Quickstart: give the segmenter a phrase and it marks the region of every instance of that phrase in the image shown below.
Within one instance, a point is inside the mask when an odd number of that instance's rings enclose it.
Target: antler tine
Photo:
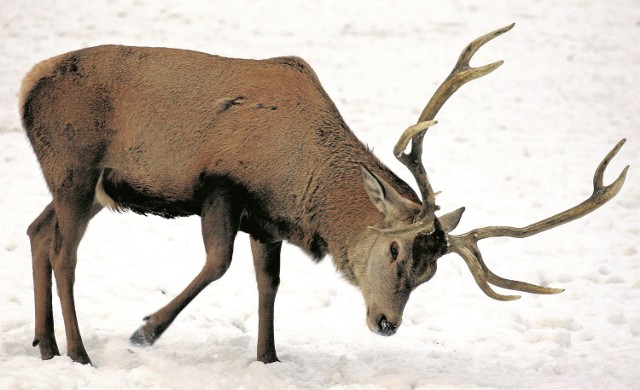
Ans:
[[[582,217],[592,212],[610,200],[619,192],[623,185],[625,180],[629,165],[625,167],[614,182],[607,186],[603,186],[603,178],[605,169],[613,158],[618,152],[626,141],[624,137],[616,145],[605,157],[598,166],[594,174],[593,183],[594,188],[590,197],[578,205],[545,219],[522,228],[508,227],[500,226],[480,228],[470,232],[477,236],[478,240],[491,237],[497,237],[504,236],[518,238],[528,237],[556,227]]]
[[[506,279],[495,275],[485,264],[477,245],[479,240],[492,237],[509,237],[522,238],[534,235],[582,217],[597,209],[615,196],[623,186],[629,166],[625,167],[616,180],[606,187],[603,183],[604,172],[611,161],[625,143],[626,139],[622,139],[605,157],[596,169],[593,180],[593,193],[589,198],[576,206],[550,217],[522,228],[503,226],[495,226],[476,229],[461,235],[449,235],[449,251],[459,254],[468,265],[478,285],[486,295],[499,300],[508,300],[517,299],[519,296],[507,296],[501,295],[492,290],[488,283],[503,288],[538,294],[551,294],[560,293],[564,289],[547,288],[523,282]]]
[[[436,123],[433,119],[444,104],[461,86],[470,81],[492,72],[504,62],[500,61],[477,68],[470,67],[469,61],[479,48],[489,41],[510,30],[515,24],[507,26],[484,35],[471,42],[461,53],[455,66],[449,75],[438,88],[427,104],[420,116],[417,124],[410,127],[403,133],[394,149],[394,153],[400,162],[408,168],[416,180],[422,197],[423,207],[415,222],[422,221],[422,225],[433,225],[434,214],[439,208],[435,203],[435,194],[429,182],[426,171],[422,162],[422,149],[424,136],[429,127]],[[413,142],[409,153],[404,152],[410,138]]]
[[[481,258],[481,254],[475,242],[467,237],[453,236],[449,237],[450,251],[458,254],[465,262],[469,268],[474,279],[482,291],[488,296],[494,299],[504,301],[515,300],[521,297],[517,295],[503,295],[496,292],[490,287],[486,273],[487,268]]]
[[[450,251],[459,254],[469,268],[476,282],[482,291],[488,296],[494,299],[504,301],[519,299],[520,295],[503,295],[496,292],[491,288],[489,284],[506,289],[538,294],[555,294],[564,291],[564,289],[560,289],[544,287],[524,282],[503,278],[493,273],[485,264],[480,251],[477,245],[477,239],[472,235],[465,234],[460,236],[449,236]]]
[[[489,74],[503,64],[502,60],[483,66],[474,68],[469,65],[470,61],[474,54],[486,43],[512,29],[516,23],[512,24],[486,34],[469,43],[461,53],[456,64],[447,78],[439,87],[423,110],[419,118],[418,122],[432,120],[450,96],[454,94],[461,86],[470,81]]]

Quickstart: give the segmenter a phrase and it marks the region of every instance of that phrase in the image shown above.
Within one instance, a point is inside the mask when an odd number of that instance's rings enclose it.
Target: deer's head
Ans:
[[[461,235],[451,234],[460,221],[464,208],[438,216],[435,196],[422,163],[422,140],[428,128],[436,123],[433,119],[446,101],[464,83],[488,74],[501,65],[502,61],[476,68],[470,67],[469,60],[482,45],[512,28],[513,24],[487,34],[473,41],[464,49],[451,73],[436,91],[423,111],[416,125],[411,126],[403,133],[394,149],[394,154],[411,172],[416,180],[422,199],[422,204],[418,204],[402,197],[394,188],[377,175],[361,166],[365,189],[371,201],[384,217],[379,226],[370,226],[360,243],[353,250],[356,255],[367,258],[366,264],[358,276],[358,283],[364,296],[367,310],[367,324],[371,331],[383,335],[393,335],[402,322],[402,315],[411,291],[434,276],[439,258],[448,253],[456,253],[464,260],[481,290],[490,297],[499,300],[519,299],[518,295],[502,295],[494,291],[489,285],[536,294],[555,294],[564,290],[505,279],[494,274],[483,261],[477,242],[484,238],[504,236],[520,238],[533,235],[581,217],[591,212],[615,196],[621,188],[626,176],[628,165],[613,183],[607,186],[603,186],[603,174],[608,164],[623,145],[625,139],[620,141],[597,167],[594,177],[594,189],[592,195],[582,203],[565,211],[522,228],[498,226],[480,228]],[[411,151],[404,152],[411,140]]]

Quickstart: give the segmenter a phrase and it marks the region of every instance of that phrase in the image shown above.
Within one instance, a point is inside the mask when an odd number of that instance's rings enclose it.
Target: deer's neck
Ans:
[[[343,159],[333,165],[328,163],[322,173],[323,178],[317,180],[317,185],[326,187],[324,191],[318,190],[319,194],[314,198],[307,199],[309,206],[305,208],[312,211],[312,215],[307,215],[308,219],[315,221],[313,227],[314,235],[309,243],[312,250],[319,248],[326,249],[325,254],[331,255],[337,269],[342,272],[346,279],[357,286],[358,267],[365,267],[368,259],[360,256],[354,257],[351,250],[366,234],[369,226],[375,226],[382,222],[383,216],[373,204],[365,191],[360,166],[363,165],[393,185],[399,193],[411,200],[418,201],[417,196],[413,190],[380,162],[366,147],[362,146],[365,150],[357,153],[350,159]]]

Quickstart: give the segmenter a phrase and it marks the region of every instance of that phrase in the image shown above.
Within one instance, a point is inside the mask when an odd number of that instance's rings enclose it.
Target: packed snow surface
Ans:
[[[637,389],[640,383],[640,184],[638,169],[640,165],[640,3],[634,1],[545,0],[488,2],[470,1],[225,1],[1,1],[0,12],[0,389],[186,389],[191,388],[244,389],[383,389],[442,388]],[[424,161],[444,212],[465,205],[468,209],[456,233],[487,225],[522,226],[577,204],[591,195],[593,170],[611,147],[624,136],[629,140],[607,171],[604,181],[612,181],[627,163],[632,165],[624,189],[608,205],[577,221],[527,240],[497,239],[482,241],[481,248],[490,268],[503,276],[566,289],[562,294],[549,296],[525,295],[513,303],[490,300],[478,289],[464,263],[454,255],[444,256],[434,279],[413,292],[397,335],[385,339],[367,330],[362,295],[338,276],[329,258],[317,265],[290,244],[284,247],[280,290],[276,305],[276,342],[281,363],[266,365],[255,362],[257,331],[257,295],[247,235],[238,235],[232,268],[191,303],[153,348],[139,349],[128,344],[128,337],[141,323],[142,317],[160,308],[187,285],[205,261],[198,217],[170,220],[104,211],[93,220],[79,250],[75,295],[82,336],[95,367],[78,365],[65,356],[41,362],[37,348],[31,347],[34,326],[30,249],[25,229],[51,199],[34,155],[21,128],[16,106],[21,78],[38,61],[70,50],[106,43],[186,48],[232,57],[259,58],[298,54],[311,64],[352,130],[399,175],[412,184],[411,175],[392,157],[391,148],[400,132],[415,121],[430,95],[449,72],[462,48],[475,37],[515,21],[516,28],[480,49],[471,64],[481,65],[504,58],[505,64],[494,73],[461,89],[445,106],[426,138]],[[54,293],[56,336],[63,355],[66,345],[58,300]]]

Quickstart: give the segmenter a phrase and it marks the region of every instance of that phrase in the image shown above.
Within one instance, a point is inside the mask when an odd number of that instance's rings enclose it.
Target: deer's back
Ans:
[[[205,177],[222,177],[239,183],[261,196],[270,192],[304,194],[331,164],[331,159],[354,158],[341,150],[357,155],[352,168],[370,155],[348,129],[311,68],[302,59],[286,57],[263,60],[230,59],[196,52],[172,49],[113,46],[99,46],[65,54],[40,63],[25,78],[21,94],[23,122],[50,187],[58,187],[70,169],[100,171],[106,167],[119,173],[120,177],[133,185],[144,183],[146,191],[177,199],[191,197]],[[295,204],[303,199],[287,199]]]

